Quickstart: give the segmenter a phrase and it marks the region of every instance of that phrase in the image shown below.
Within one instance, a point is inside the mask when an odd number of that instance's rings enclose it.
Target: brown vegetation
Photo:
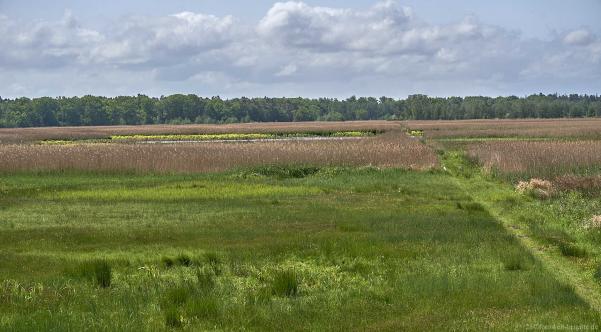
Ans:
[[[549,198],[554,194],[555,190],[553,183],[549,181],[541,179],[534,178],[527,181],[520,181],[516,186],[516,190],[521,193],[530,195],[534,196],[538,198]]]
[[[525,141],[505,141],[501,142],[486,142],[470,145],[467,150],[468,156],[479,160],[487,170],[496,170],[506,174],[516,174],[530,177],[541,177],[549,179],[559,176],[571,174],[587,174],[599,172],[601,168],[601,141],[545,141],[541,142]]]
[[[191,125],[152,125],[130,126],[101,126],[79,127],[52,127],[30,128],[12,128],[0,129],[0,143],[16,143],[46,140],[100,139],[115,135],[153,135],[176,134],[210,134],[233,133],[288,133],[311,132],[356,131],[384,131],[397,130],[401,127],[399,122],[385,121],[349,121],[347,122],[293,122],[226,124],[222,125],[197,124]]]
[[[554,185],[560,190],[567,191],[575,190],[583,193],[590,196],[596,196],[601,195],[601,176],[598,175],[592,176],[564,175],[558,177],[553,180]]]
[[[292,164],[358,166],[369,165],[381,167],[395,167],[415,169],[427,169],[437,165],[437,155],[428,147],[416,140],[409,138],[401,130],[372,137],[345,140],[317,141],[251,142],[234,142],[174,144],[83,144],[61,145],[18,145],[14,144],[0,145],[0,171],[9,172],[32,170],[75,170],[98,171],[121,171],[125,170],[159,172],[203,172],[218,171],[242,167],[270,164]],[[272,129],[275,125],[265,127]]]
[[[433,138],[458,137],[559,137],[582,138],[596,139],[601,137],[601,119],[597,118],[589,119],[538,119],[516,120],[465,120],[443,121],[407,121],[402,124],[413,130],[423,130],[426,137]]]

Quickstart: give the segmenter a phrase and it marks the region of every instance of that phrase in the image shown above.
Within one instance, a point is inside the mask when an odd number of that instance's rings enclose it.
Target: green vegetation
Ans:
[[[521,98],[514,96],[492,98],[481,96],[440,98],[423,95],[412,95],[405,99],[362,97],[352,97],[342,100],[326,98],[313,99],[299,98],[237,98],[225,100],[218,97],[206,98],[193,95],[176,94],[159,98],[149,97],[144,95],[115,97],[111,98],[96,96],[73,97],[0,99],[0,127],[72,126],[113,125],[217,123],[317,121],[384,120],[423,120],[492,119],[589,117],[601,117],[601,97],[594,95],[575,95],[539,94]]]
[[[0,305],[0,330],[166,330],[177,328],[192,330],[458,330],[520,330],[539,324],[574,326],[599,326],[600,318],[567,282],[559,281],[505,229],[455,176],[441,171],[416,172],[373,168],[331,168],[319,169],[266,167],[248,171],[199,175],[134,175],[69,173],[17,174],[0,177]],[[533,204],[537,202],[519,198],[513,204]]]

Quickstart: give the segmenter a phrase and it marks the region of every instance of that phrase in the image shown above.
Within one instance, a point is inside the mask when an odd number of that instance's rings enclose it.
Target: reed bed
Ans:
[[[391,121],[350,121],[346,122],[311,122],[269,123],[250,123],[215,125],[205,124],[183,125],[151,125],[129,126],[100,126],[78,127],[52,127],[30,128],[8,128],[0,129],[0,143],[12,143],[29,142],[43,140],[68,140],[91,139],[104,139],[113,136],[138,135],[187,135],[210,134],[251,133],[316,133],[350,131],[378,131],[382,132],[400,129],[400,123]]]
[[[547,137],[556,138],[576,138],[601,139],[601,118],[588,119],[538,119],[516,120],[465,120],[443,121],[407,121],[402,124],[413,130],[423,130],[426,137],[431,138],[459,138],[463,137],[467,138],[474,137],[534,137],[543,138]]]
[[[497,171],[506,175],[515,175],[528,178],[535,177],[552,178],[569,174],[588,175],[598,174],[601,170],[601,141],[544,141],[540,142],[526,141],[515,141],[513,142],[485,142],[471,145],[467,148],[467,152],[470,157],[479,160],[487,170]]]
[[[372,137],[318,141],[252,142],[234,142],[171,144],[84,144],[60,145],[12,144],[0,145],[0,172],[39,171],[65,171],[70,170],[93,171],[127,171],[169,173],[213,172],[260,165],[280,165],[297,164],[320,166],[361,166],[394,167],[412,169],[428,169],[437,166],[437,155],[428,147],[416,140],[409,138],[401,130]]]

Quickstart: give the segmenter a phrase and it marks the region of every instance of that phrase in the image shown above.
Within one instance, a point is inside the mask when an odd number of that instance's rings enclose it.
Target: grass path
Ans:
[[[496,182],[485,178],[476,167],[469,165],[459,153],[447,152],[443,157],[443,163],[445,167],[453,176],[458,187],[463,189],[474,201],[482,205],[505,229],[508,233],[516,237],[520,244],[530,252],[536,259],[540,261],[547,270],[555,276],[557,280],[573,287],[575,293],[588,303],[592,309],[601,313],[601,285],[595,281],[589,273],[575,264],[568,258],[564,257],[551,247],[547,246],[531,237],[525,226],[512,218],[507,208],[503,206],[503,202],[512,202],[516,199],[520,199],[518,194],[504,183]]]

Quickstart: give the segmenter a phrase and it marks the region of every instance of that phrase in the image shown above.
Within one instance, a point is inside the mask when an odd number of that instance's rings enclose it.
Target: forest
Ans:
[[[601,116],[601,95],[577,95],[537,94],[524,97],[511,96],[505,97],[431,97],[424,95],[412,95],[404,99],[361,97],[351,97],[343,100],[327,98],[312,99],[304,98],[245,98],[223,99],[219,97],[206,98],[195,95],[174,94],[169,96],[151,97],[145,95],[108,97],[87,95],[82,97],[32,98],[0,99],[0,127],[12,128],[17,127],[165,124],[179,124],[202,123],[211,124],[249,122],[335,121],[360,120],[443,120],[466,119],[570,118]]]

